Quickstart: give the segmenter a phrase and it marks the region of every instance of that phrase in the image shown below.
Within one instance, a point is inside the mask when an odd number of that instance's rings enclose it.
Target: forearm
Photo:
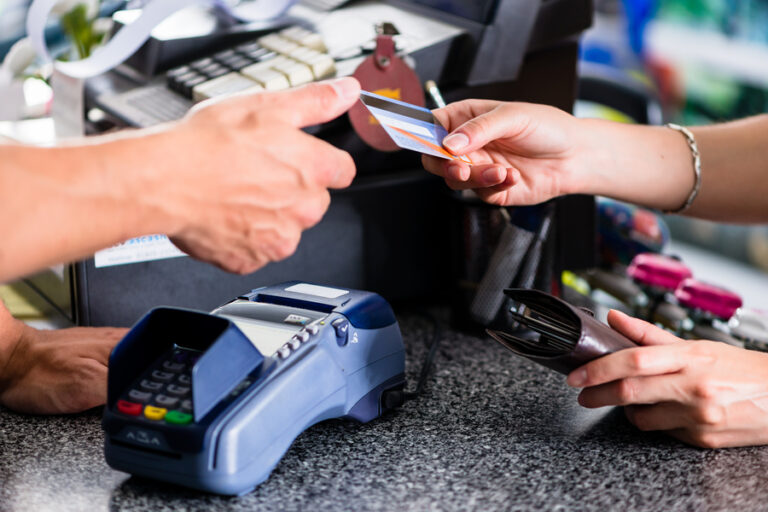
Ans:
[[[23,146],[0,146],[0,236],[4,242],[0,246],[0,282],[6,282],[54,264],[78,259],[131,237],[165,231],[171,227],[159,201],[154,198],[156,191],[150,188],[155,169],[151,167],[162,161],[164,132],[159,132],[148,136],[95,139],[87,145],[43,149]]]
[[[582,148],[576,173],[585,177],[575,185],[579,191],[606,196],[664,210],[675,210],[685,202],[694,185],[694,175],[692,155],[683,134],[668,128],[625,125],[602,121],[584,120]],[[760,116],[736,122],[706,127],[691,128],[701,152],[702,166],[702,188],[687,215],[724,221],[743,222],[768,221],[768,210],[764,206],[764,199],[768,193],[768,181],[763,178],[768,166],[768,116]]]

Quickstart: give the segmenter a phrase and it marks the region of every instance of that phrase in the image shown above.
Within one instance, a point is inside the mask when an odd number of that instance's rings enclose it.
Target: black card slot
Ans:
[[[511,335],[502,331],[497,331],[488,329],[487,333],[497,341],[514,351],[524,355],[542,357],[554,357],[562,355],[570,351],[570,348],[561,348],[547,345],[536,341],[528,340]],[[544,339],[544,342],[552,341]]]
[[[579,333],[570,329],[563,329],[544,320],[541,320],[510,311],[510,315],[517,321],[524,326],[537,332],[548,336],[556,340],[561,341],[567,345],[572,347],[577,343],[580,337]]]
[[[529,307],[526,311],[526,315],[537,320],[556,327],[561,330],[572,334],[578,338],[580,334],[578,327],[573,324],[573,322],[569,322],[567,318],[558,314],[556,311],[550,310],[543,312],[537,310]]]

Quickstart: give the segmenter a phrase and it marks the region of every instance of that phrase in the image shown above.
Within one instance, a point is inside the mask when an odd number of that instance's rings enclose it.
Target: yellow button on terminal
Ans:
[[[145,417],[151,420],[156,420],[158,421],[163,419],[168,411],[166,408],[162,408],[151,406],[145,406],[144,413]]]

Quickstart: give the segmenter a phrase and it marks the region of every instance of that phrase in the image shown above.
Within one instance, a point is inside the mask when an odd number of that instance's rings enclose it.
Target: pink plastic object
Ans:
[[[675,290],[683,280],[692,276],[691,270],[685,265],[676,259],[666,256],[650,253],[643,253],[636,256],[633,259],[627,270],[628,275],[637,282],[642,285],[652,286],[671,291]]]
[[[678,287],[675,292],[675,297],[681,305],[687,308],[696,309],[710,313],[719,318],[726,320],[732,317],[742,305],[742,298],[734,293],[720,287],[689,278],[684,280]]]

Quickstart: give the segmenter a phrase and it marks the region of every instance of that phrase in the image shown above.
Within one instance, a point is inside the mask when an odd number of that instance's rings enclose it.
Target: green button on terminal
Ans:
[[[181,425],[191,423],[193,418],[191,414],[183,413],[184,412],[173,410],[175,411],[170,411],[165,415],[165,419],[167,423],[175,424],[179,424]]]

